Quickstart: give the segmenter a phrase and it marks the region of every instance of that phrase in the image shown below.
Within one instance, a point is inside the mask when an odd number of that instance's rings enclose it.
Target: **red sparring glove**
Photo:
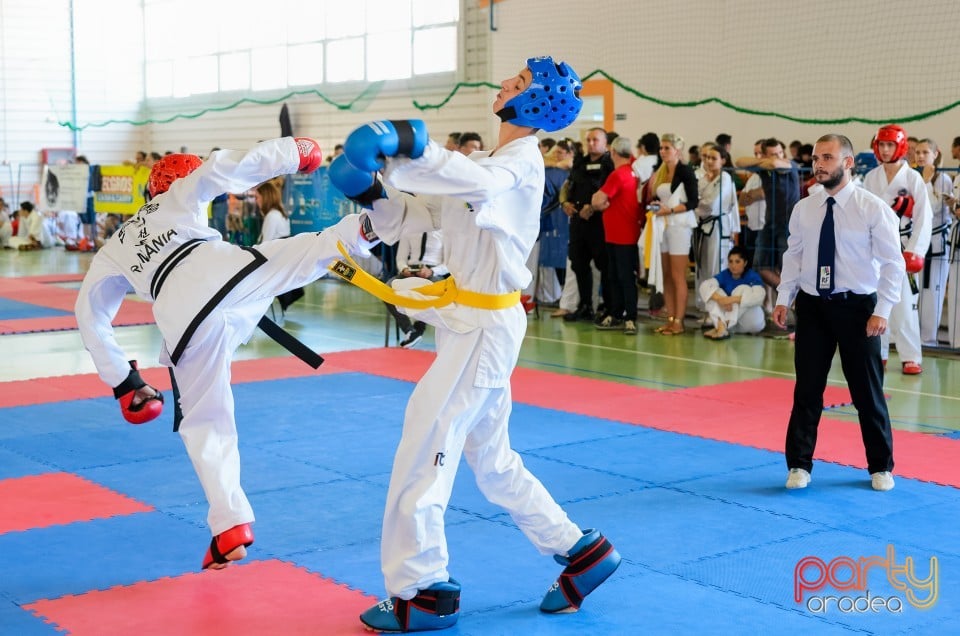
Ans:
[[[300,157],[299,172],[308,174],[313,172],[322,165],[322,155],[321,150],[317,141],[311,138],[303,137],[295,137]]]
[[[911,252],[903,252],[903,256],[905,263],[907,274],[913,274],[922,271],[924,264],[924,257]]]
[[[892,208],[899,217],[912,218],[912,214],[914,206],[914,198],[908,194],[901,194],[895,198],[891,205]]]
[[[114,397],[119,400],[121,411],[125,420],[132,424],[142,424],[150,421],[161,415],[163,407],[163,395],[158,390],[155,397],[149,398],[135,405],[132,404],[138,390],[148,385],[142,379],[137,369],[137,361],[130,361],[131,370],[127,378],[119,385],[113,389]]]

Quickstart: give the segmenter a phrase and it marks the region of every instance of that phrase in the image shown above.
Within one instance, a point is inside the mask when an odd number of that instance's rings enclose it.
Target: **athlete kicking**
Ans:
[[[380,285],[348,260],[334,265],[335,272],[436,328],[437,357],[413,392],[406,409],[402,437],[395,456],[382,528],[381,565],[389,598],[363,612],[360,620],[372,631],[399,632],[441,629],[453,626],[459,617],[460,585],[449,575],[444,516],[461,456],[465,457],[484,496],[507,510],[522,531],[541,553],[554,556],[566,568],[544,597],[539,609],[547,613],[571,612],[620,565],[620,555],[598,530],[580,530],[509,446],[508,421],[512,406],[510,377],[517,361],[527,322],[519,293],[532,279],[525,262],[538,236],[545,167],[534,132],[559,130],[574,122],[582,106],[579,78],[570,66],[545,57],[531,59],[517,75],[503,81],[492,108],[501,120],[496,149],[464,155],[446,150],[428,138],[423,121],[378,121],[358,128],[345,140],[345,154],[331,164],[331,181],[343,192],[368,208],[375,231],[389,244],[402,234],[442,229],[450,278],[435,284],[423,279],[403,279],[395,289]],[[385,167],[383,184],[373,173]]]
[[[246,549],[253,541],[253,512],[240,483],[240,464],[233,395],[230,387],[232,353],[246,342],[276,295],[308,283],[327,273],[327,264],[338,255],[338,241],[353,253],[375,245],[373,234],[362,234],[360,215],[350,215],[321,233],[307,233],[246,249],[223,241],[218,230],[207,226],[207,204],[219,194],[246,190],[273,177],[298,171],[310,173],[322,164],[321,149],[313,139],[288,137],[260,143],[248,152],[216,151],[203,163],[196,155],[176,154],[165,156],[151,170],[148,186],[151,199],[108,240],[93,259],[80,290],[75,310],[81,336],[102,380],[113,388],[125,420],[140,425],[161,415],[163,395],[142,380],[134,362],[129,363],[115,338],[111,322],[128,290],[153,303],[154,318],[163,338],[160,362],[169,368],[182,412],[174,420],[209,503],[208,522],[213,536],[201,567],[218,569],[246,556]]]

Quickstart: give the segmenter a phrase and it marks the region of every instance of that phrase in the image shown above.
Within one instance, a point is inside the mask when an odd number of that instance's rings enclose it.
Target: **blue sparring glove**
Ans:
[[[331,163],[328,174],[332,185],[350,199],[366,209],[371,209],[374,201],[387,198],[381,182],[374,172],[365,172],[354,167],[347,159],[345,155],[340,155]]]
[[[384,120],[367,123],[351,132],[344,143],[344,153],[351,164],[362,171],[372,172],[384,169],[384,157],[404,156],[411,158],[419,158],[430,140],[424,121],[416,120]]]

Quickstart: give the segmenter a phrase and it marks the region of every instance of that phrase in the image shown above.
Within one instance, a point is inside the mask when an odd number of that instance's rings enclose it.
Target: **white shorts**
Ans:
[[[660,244],[660,249],[661,253],[668,253],[671,255],[688,255],[691,249],[692,235],[692,228],[678,225],[669,225],[664,229]]]

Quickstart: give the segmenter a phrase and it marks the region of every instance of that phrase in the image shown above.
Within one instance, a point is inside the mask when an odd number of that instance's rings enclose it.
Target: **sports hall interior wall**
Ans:
[[[453,130],[477,130],[491,144],[497,126],[488,109],[496,91],[488,88],[462,88],[443,108],[420,111],[412,102],[435,104],[444,100],[457,82],[495,82],[516,72],[528,55],[546,53],[569,61],[584,77],[601,78],[600,70],[627,87],[614,89],[614,129],[633,138],[648,130],[679,133],[693,145],[725,131],[734,137],[734,155],[749,154],[755,138],[769,135],[811,141],[828,130],[847,133],[859,149],[866,146],[879,121],[900,121],[953,104],[959,60],[943,53],[955,49],[954,26],[960,7],[948,0],[900,6],[877,0],[840,5],[822,0],[799,3],[682,0],[670,4],[641,0],[592,3],[558,0],[549,3],[508,0],[483,8],[477,0],[462,0],[460,72],[456,75],[383,84],[353,110],[342,111],[310,95],[289,98],[295,133],[314,136],[328,149],[361,122],[382,118],[423,117],[437,140]],[[72,0],[77,24],[95,25],[96,42],[76,41],[75,80],[71,74],[69,0],[0,0],[0,163],[37,162],[40,148],[72,146],[75,133],[57,122],[72,120],[74,96],[77,124],[114,120],[160,120],[228,105],[248,96],[267,101],[284,93],[217,94],[178,100],[134,100],[144,83],[139,47],[144,29],[140,2]],[[278,135],[279,104],[246,104],[226,111],[142,126],[119,123],[84,128],[75,134],[78,150],[99,164],[131,159],[136,150],[177,150],[182,146],[203,155],[212,147],[246,147],[259,139]],[[960,129],[958,108],[951,108],[938,115],[905,124],[910,135],[930,136],[946,147]],[[368,88],[361,84],[313,87],[339,102],[348,102]],[[713,103],[690,108],[665,105],[710,99],[722,99],[737,109]],[[822,123],[851,116],[866,119],[868,123]],[[125,27],[103,19],[107,11]]]

